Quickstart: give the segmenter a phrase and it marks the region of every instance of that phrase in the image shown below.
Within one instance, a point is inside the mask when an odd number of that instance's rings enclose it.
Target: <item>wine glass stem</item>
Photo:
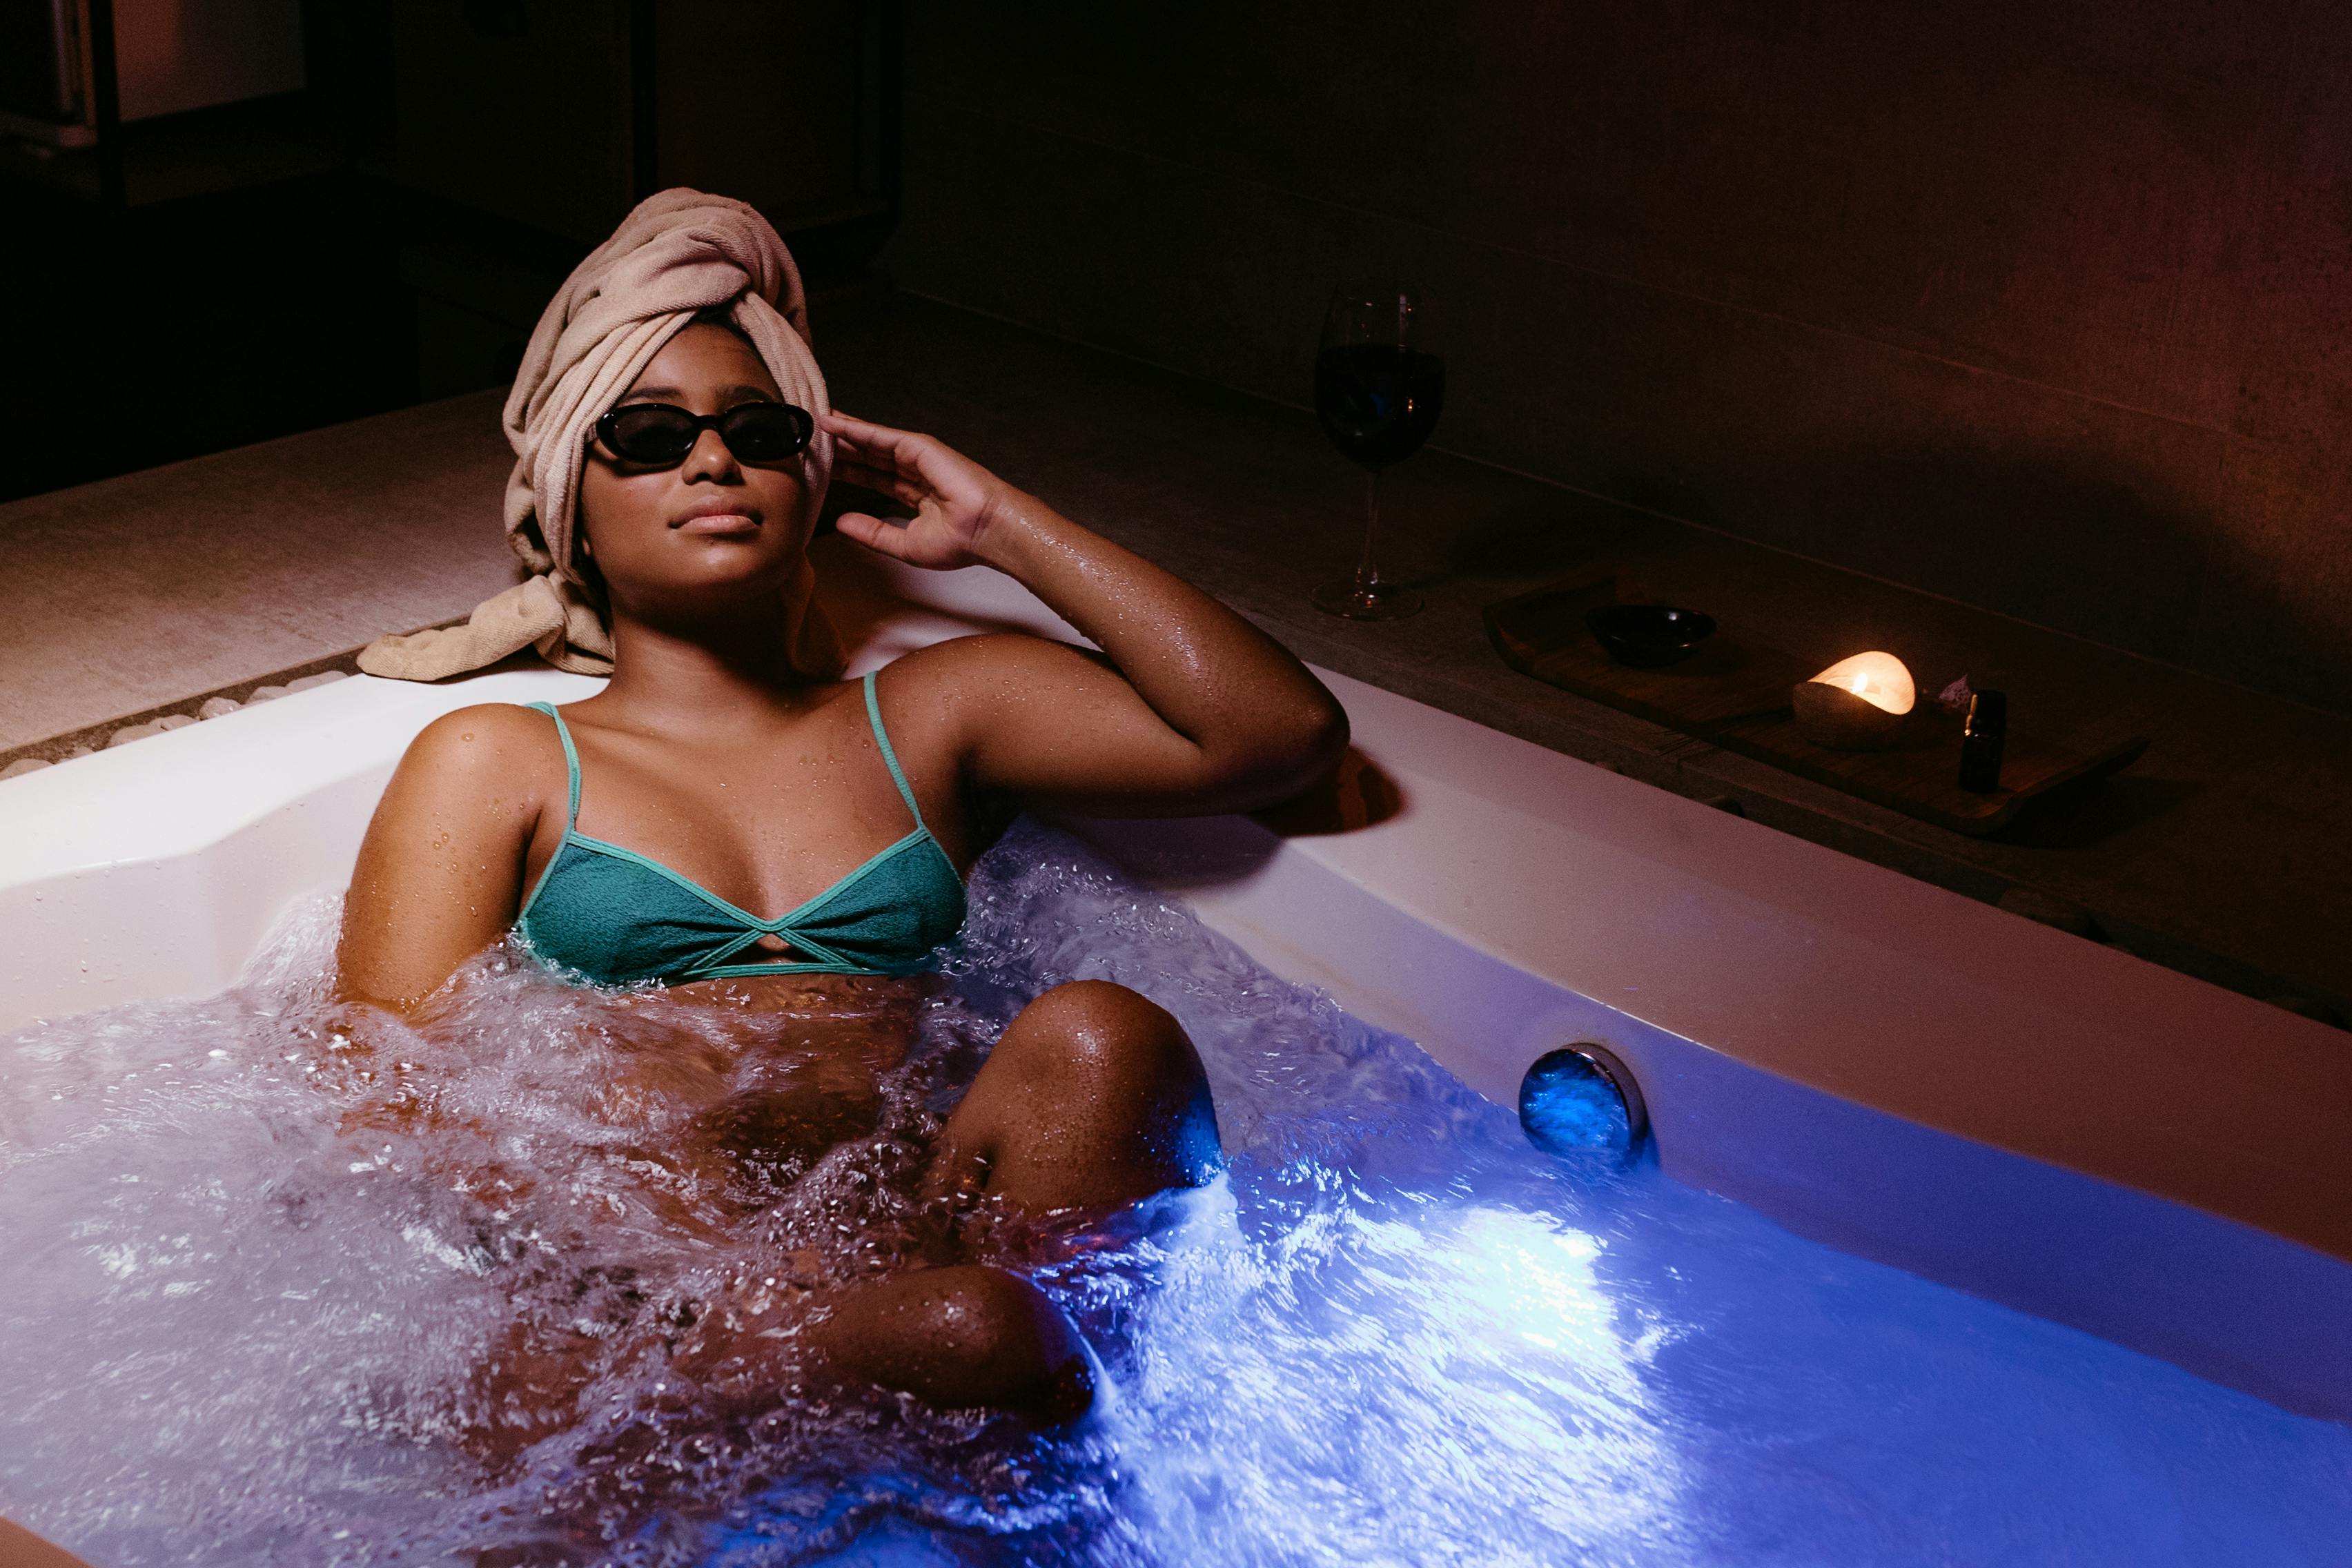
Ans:
[[[1368,603],[1374,595],[1379,581],[1374,557],[1379,519],[1378,485],[1378,469],[1368,469],[1366,490],[1367,527],[1362,552],[1355,575],[1357,597]]]

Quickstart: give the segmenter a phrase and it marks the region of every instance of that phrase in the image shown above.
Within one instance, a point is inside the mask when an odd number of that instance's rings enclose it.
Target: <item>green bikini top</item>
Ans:
[[[762,920],[644,855],[576,832],[582,775],[576,749],[560,711],[545,701],[527,705],[553,717],[569,768],[569,812],[564,837],[520,912],[514,929],[532,952],[551,965],[608,986],[649,980],[677,983],[721,977],[803,973],[906,975],[931,968],[935,951],[957,935],[966,912],[965,890],[952,861],[927,827],[883,725],[871,672],[863,682],[866,710],[879,750],[915,821],[912,831],[802,905],[772,920]],[[808,958],[772,962],[730,962],[772,932]]]

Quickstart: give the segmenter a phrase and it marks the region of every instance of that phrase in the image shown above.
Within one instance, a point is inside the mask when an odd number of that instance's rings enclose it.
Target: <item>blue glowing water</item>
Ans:
[[[1065,978],[1128,983],[1179,1016],[1209,1065],[1231,1168],[1211,1189],[1158,1202],[1038,1270],[1103,1358],[1103,1405],[1081,1430],[1054,1436],[897,1404],[793,1406],[743,1426],[711,1419],[648,1364],[614,1367],[585,1436],[550,1441],[521,1474],[493,1484],[452,1456],[448,1411],[486,1336],[518,1311],[582,1312],[579,1268],[552,1284],[502,1262],[581,1205],[616,1213],[567,1252],[687,1288],[773,1265],[771,1248],[903,1221],[885,1154],[839,1150],[759,1238],[689,1245],[634,1214],[587,1148],[613,1149],[614,1110],[580,1088],[628,1023],[519,967],[486,970],[463,1037],[414,1047],[488,1117],[498,1157],[539,1174],[536,1196],[486,1214],[424,1176],[434,1152],[398,1134],[340,1135],[287,1037],[320,1015],[327,910],[314,911],[232,997],[185,1007],[125,1009],[0,1040],[0,1510],[101,1563],[378,1563],[1341,1564],[2323,1564],[2352,1560],[2352,1428],[2301,1418],[2109,1344],[1826,1249],[1643,1167],[1601,1178],[1532,1150],[1511,1111],[1473,1096],[1414,1048],[1284,983],[1066,839],[1024,826],[984,862],[941,1036],[983,1037],[1022,998]],[[877,1147],[920,1120],[913,1091]]]

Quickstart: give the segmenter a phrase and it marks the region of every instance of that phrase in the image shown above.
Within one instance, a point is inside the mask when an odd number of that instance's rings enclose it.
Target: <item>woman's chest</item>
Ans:
[[[535,834],[526,865],[526,885],[532,887],[570,841],[593,853],[614,850],[758,918],[772,921],[803,907],[917,831],[919,822],[878,761],[856,738],[697,751],[583,742],[579,810],[554,832]]]

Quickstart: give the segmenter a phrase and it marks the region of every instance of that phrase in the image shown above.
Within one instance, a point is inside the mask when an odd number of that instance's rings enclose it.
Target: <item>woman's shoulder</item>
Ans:
[[[551,759],[556,769],[563,768],[562,743],[555,726],[545,712],[515,704],[484,703],[456,710],[431,721],[412,740],[400,766],[402,774],[459,785],[536,781]]]
[[[451,710],[425,724],[412,742],[411,751],[422,748],[435,752],[483,742],[500,744],[543,739],[551,744],[558,744],[555,727],[546,710],[511,703],[480,703]]]
[[[976,682],[985,686],[1000,686],[1003,680],[1059,667],[1073,658],[1087,659],[1089,652],[1047,637],[1019,631],[989,631],[954,637],[908,651],[876,673],[884,688],[918,688],[942,690]]]
[[[1097,653],[1025,632],[1002,631],[955,637],[908,651],[877,671],[878,705],[886,714],[894,740],[925,737],[959,750],[1014,713],[1050,708],[1070,721],[1083,721],[1083,697],[1077,709],[1068,706],[1101,658]]]

